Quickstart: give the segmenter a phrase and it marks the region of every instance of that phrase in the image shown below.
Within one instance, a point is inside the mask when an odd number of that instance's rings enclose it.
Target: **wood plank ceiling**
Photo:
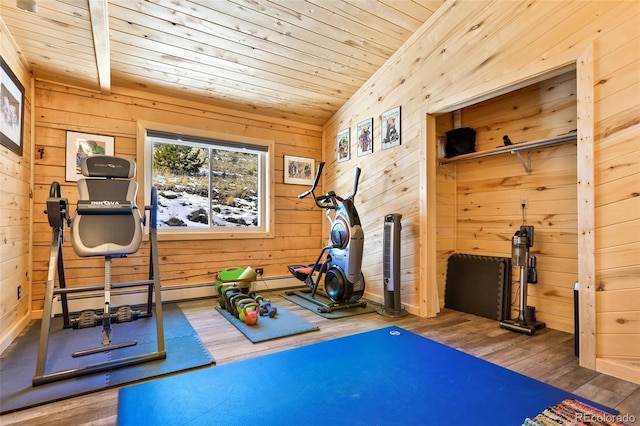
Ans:
[[[0,14],[21,55],[21,59],[37,79],[108,93],[113,86],[142,90],[315,125],[323,125],[366,81],[442,4],[444,0],[39,0],[37,14],[16,8],[16,0],[0,0]]]

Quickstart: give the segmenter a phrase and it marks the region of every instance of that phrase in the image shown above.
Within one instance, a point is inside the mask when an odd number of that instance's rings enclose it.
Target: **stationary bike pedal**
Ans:
[[[96,314],[95,310],[84,310],[80,312],[78,317],[73,320],[73,328],[76,329],[95,327],[97,324],[96,318]]]

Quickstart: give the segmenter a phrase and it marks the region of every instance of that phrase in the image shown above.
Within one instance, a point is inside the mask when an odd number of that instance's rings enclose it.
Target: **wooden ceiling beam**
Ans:
[[[103,94],[110,94],[111,84],[110,61],[109,21],[107,7],[107,0],[88,0],[89,9],[95,56],[100,89]]]

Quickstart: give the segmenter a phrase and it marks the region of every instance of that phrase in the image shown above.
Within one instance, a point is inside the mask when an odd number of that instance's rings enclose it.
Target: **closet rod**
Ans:
[[[493,150],[482,151],[474,153],[465,154],[451,158],[443,159],[439,160],[439,165],[470,160],[509,153],[514,154],[519,153],[519,151],[528,150],[565,143],[572,142],[577,140],[577,132],[571,132],[569,133],[552,138],[520,143],[503,147],[499,147]]]

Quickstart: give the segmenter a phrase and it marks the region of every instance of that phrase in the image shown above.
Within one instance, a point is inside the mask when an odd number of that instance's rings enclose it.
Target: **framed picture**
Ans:
[[[306,185],[311,186],[315,177],[315,159],[294,156],[284,155],[284,183],[289,184]]]
[[[23,147],[22,143],[23,139],[24,117],[24,88],[4,60],[0,56],[0,101],[1,105],[0,138],[0,143],[21,157],[23,153]]]
[[[401,130],[400,105],[383,113],[381,117],[381,130],[382,150],[401,145]]]
[[[337,161],[340,162],[349,160],[350,156],[350,127],[341,131],[337,135]]]
[[[67,131],[66,136],[66,181],[78,181],[82,176],[80,168],[80,162],[83,158],[95,155],[114,155],[114,137],[110,136],[98,135]]]
[[[362,156],[370,154],[373,152],[373,118],[370,119],[361,122],[357,124],[357,155]]]

